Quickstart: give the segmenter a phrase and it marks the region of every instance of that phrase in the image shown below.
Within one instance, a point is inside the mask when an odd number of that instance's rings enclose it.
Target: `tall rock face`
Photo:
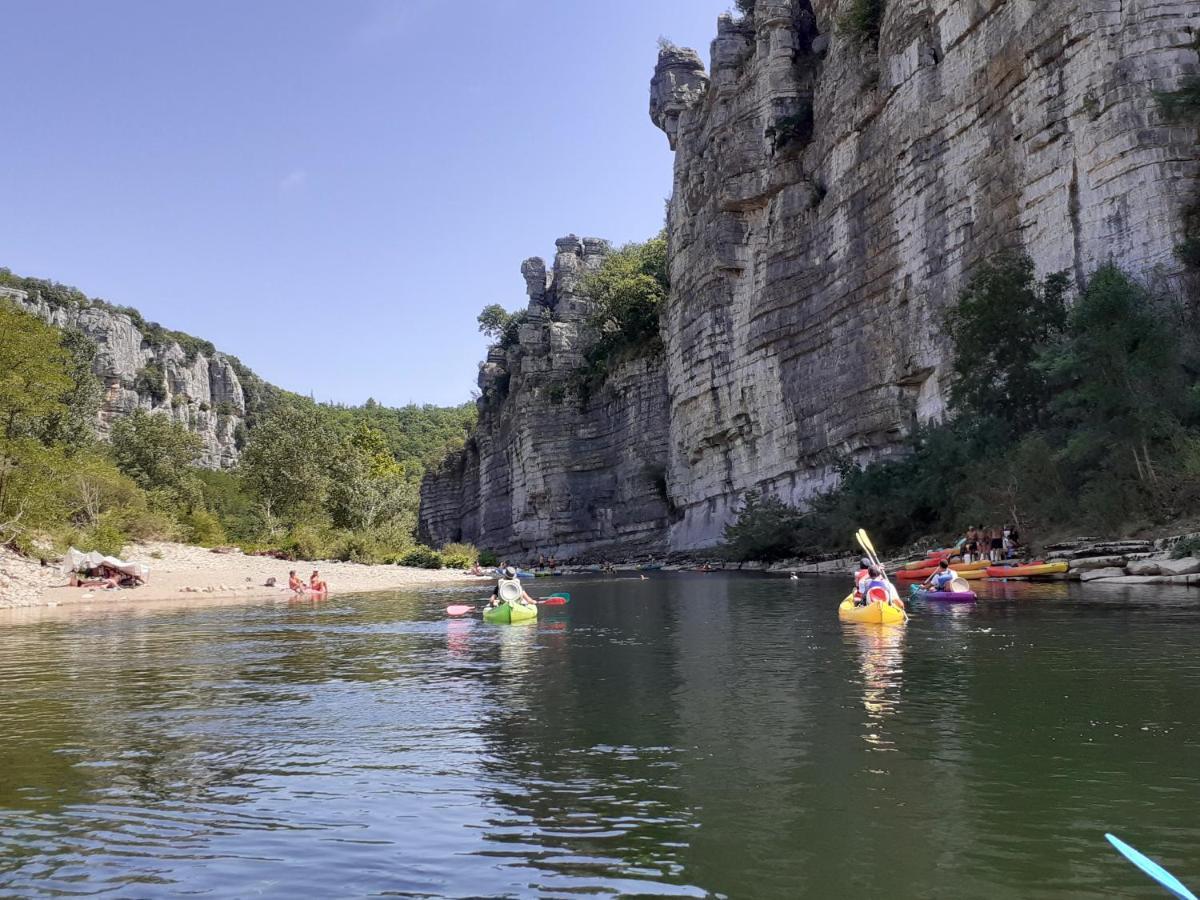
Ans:
[[[187,353],[176,341],[152,346],[129,316],[101,306],[53,306],[38,294],[0,286],[0,298],[9,299],[58,328],[76,328],[98,346],[93,369],[102,387],[102,398],[96,430],[105,438],[115,421],[139,408],[158,414],[167,415],[201,437],[203,451],[198,463],[209,468],[227,468],[237,464],[246,416],[246,401],[241,380],[232,362],[222,354]]]
[[[709,75],[693,51],[665,48],[652,81],[650,113],[677,153],[669,217],[672,293],[662,321],[669,395],[668,492],[677,511],[669,533],[673,550],[713,545],[748,489],[763,490],[797,504],[835,483],[840,460],[864,462],[894,454],[914,425],[943,416],[947,361],[945,316],[974,265],[1001,249],[1024,249],[1042,274],[1067,270],[1079,284],[1107,261],[1170,286],[1180,275],[1173,252],[1182,232],[1181,210],[1197,188],[1200,166],[1195,130],[1164,122],[1152,95],[1200,72],[1194,43],[1200,30],[1200,5],[1193,0],[888,0],[878,35],[849,33],[841,26],[854,0],[758,0],[748,19],[720,18]]]
[[[508,556],[528,557],[540,553],[561,558],[592,559],[664,552],[669,514],[665,490],[665,464],[668,405],[663,361],[656,358],[634,359],[616,367],[601,388],[583,405],[571,386],[592,337],[587,321],[593,307],[581,291],[583,277],[600,266],[609,247],[604,241],[570,236],[560,239],[552,268],[536,257],[521,265],[530,302],[515,345],[493,348],[480,368],[479,422],[465,449],[446,460],[439,471],[428,474],[422,484],[419,532],[423,540],[436,546],[461,539]]]

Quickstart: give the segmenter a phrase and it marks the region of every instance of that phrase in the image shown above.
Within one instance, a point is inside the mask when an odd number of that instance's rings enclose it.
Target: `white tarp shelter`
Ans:
[[[62,574],[93,570],[103,565],[126,574],[136,576],[145,580],[149,573],[149,568],[143,564],[124,561],[115,557],[105,556],[95,551],[86,553],[71,547],[64,556],[61,566]]]

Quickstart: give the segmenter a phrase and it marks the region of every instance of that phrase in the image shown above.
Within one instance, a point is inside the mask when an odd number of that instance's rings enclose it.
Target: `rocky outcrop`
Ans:
[[[175,341],[152,345],[129,316],[102,306],[51,305],[38,294],[4,286],[0,293],[54,326],[77,329],[98,346],[93,368],[103,391],[96,431],[104,438],[115,421],[139,408],[168,416],[202,437],[201,465],[211,468],[228,468],[236,464],[244,437],[246,402],[241,379],[229,358],[222,354],[189,353]]]
[[[1200,70],[1193,41],[1200,30],[1200,7],[1192,0],[1025,2],[1021,0],[889,0],[878,38],[838,30],[850,0],[758,0],[750,20],[721,17],[707,77],[695,53],[668,47],[661,52],[651,88],[651,115],[676,150],[674,189],[669,212],[672,294],[663,319],[670,411],[667,489],[678,510],[668,539],[674,550],[713,545],[748,489],[764,490],[796,504],[835,484],[840,461],[866,462],[895,453],[914,425],[943,416],[946,362],[943,320],[973,266],[1001,248],[1025,249],[1043,274],[1066,270],[1078,283],[1110,259],[1133,273],[1170,284],[1179,272],[1172,251],[1182,232],[1181,211],[1200,178],[1195,131],[1164,122],[1152,97]]]
[[[422,485],[419,530],[423,540],[436,546],[463,539],[506,556],[528,558],[539,554],[581,560],[657,553],[665,550],[669,512],[664,486],[668,403],[663,365],[658,357],[635,358],[615,367],[603,385],[583,401],[575,378],[593,337],[587,323],[592,303],[580,292],[584,276],[600,265],[609,247],[604,241],[570,236],[560,239],[552,268],[536,257],[521,265],[529,302],[516,344],[493,348],[479,370],[479,422],[467,446],[426,477]]]

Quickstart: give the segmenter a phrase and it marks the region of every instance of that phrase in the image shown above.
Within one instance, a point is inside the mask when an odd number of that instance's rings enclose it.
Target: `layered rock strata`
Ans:
[[[0,296],[13,301],[58,328],[76,328],[98,346],[93,369],[102,387],[102,399],[97,424],[99,436],[106,438],[114,422],[138,409],[170,417],[201,437],[202,449],[199,464],[211,468],[230,468],[237,462],[243,437],[246,403],[242,383],[232,363],[222,354],[187,353],[177,342],[153,347],[129,316],[100,306],[51,306],[40,295],[2,286]]]
[[[1182,208],[1197,188],[1200,169],[1195,130],[1165,122],[1152,95],[1200,72],[1196,51],[1200,6],[1193,0],[1053,0],[888,0],[878,37],[840,28],[854,0],[758,0],[748,19],[720,18],[709,74],[693,51],[667,47],[660,55],[651,90],[651,115],[677,152],[669,217],[672,293],[662,321],[670,406],[667,489],[679,512],[669,538],[673,550],[713,545],[747,490],[759,489],[798,504],[836,482],[839,462],[867,462],[894,453],[915,424],[943,416],[947,357],[944,318],[973,266],[1000,249],[1024,249],[1042,274],[1067,270],[1081,286],[1092,271],[1109,261],[1170,286],[1180,273],[1172,251],[1182,233]]]
[[[663,364],[655,357],[631,360],[613,369],[603,386],[582,403],[574,380],[592,338],[587,322],[592,306],[580,290],[585,276],[600,265],[609,247],[604,241],[570,236],[560,239],[552,267],[536,257],[521,265],[529,301],[517,342],[507,348],[493,347],[479,371],[479,422],[465,449],[446,460],[439,471],[427,475],[422,486],[419,530],[423,540],[436,546],[461,539],[512,557],[528,558],[539,554],[581,560],[657,553],[665,550],[668,519],[664,468],[668,405]]]

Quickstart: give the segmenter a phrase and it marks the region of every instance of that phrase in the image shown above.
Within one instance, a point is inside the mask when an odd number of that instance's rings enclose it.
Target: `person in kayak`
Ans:
[[[929,576],[923,583],[923,587],[928,587],[935,591],[942,592],[946,591],[957,577],[957,573],[950,567],[947,561],[944,559],[939,562],[938,569]]]
[[[865,597],[865,585],[869,581],[870,575],[869,571],[872,565],[869,559],[863,557],[860,561],[860,567],[854,576],[855,589],[854,594],[854,598],[856,605],[862,605]]]
[[[523,605],[536,605],[536,601],[525,591],[514,567],[508,566],[503,569],[502,577],[498,581],[489,600],[489,608],[494,608],[506,603],[519,603]]]

